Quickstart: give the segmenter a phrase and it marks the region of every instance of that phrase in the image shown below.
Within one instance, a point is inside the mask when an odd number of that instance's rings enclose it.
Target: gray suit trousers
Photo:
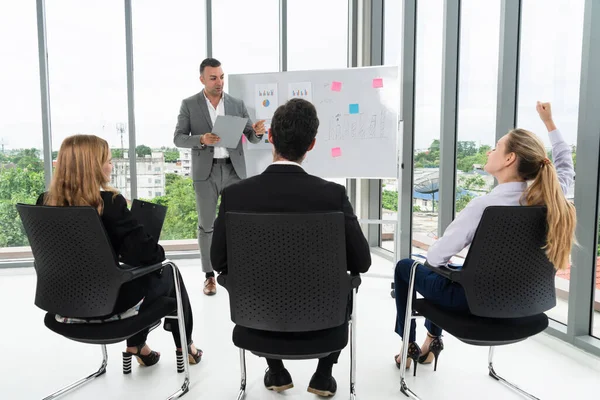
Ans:
[[[213,270],[210,259],[210,250],[212,239],[213,227],[217,212],[217,201],[224,188],[232,184],[241,180],[234,170],[232,164],[213,164],[209,177],[205,180],[201,181],[196,181],[193,183],[196,196],[196,206],[198,214],[198,241],[200,252],[201,263],[203,272],[212,272]]]

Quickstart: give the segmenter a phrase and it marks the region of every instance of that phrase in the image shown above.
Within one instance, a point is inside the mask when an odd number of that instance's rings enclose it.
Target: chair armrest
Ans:
[[[148,266],[134,267],[123,263],[119,266],[123,269],[123,283],[126,282],[131,281],[138,278],[159,270],[168,265],[170,263],[166,260],[163,262]]]
[[[219,284],[220,285],[226,288],[227,288],[227,274],[222,273],[217,276],[217,281]]]
[[[448,268],[444,266],[435,267],[430,265],[429,263],[425,262],[423,265],[428,269],[454,282],[460,283],[461,274],[461,270],[455,270]]]

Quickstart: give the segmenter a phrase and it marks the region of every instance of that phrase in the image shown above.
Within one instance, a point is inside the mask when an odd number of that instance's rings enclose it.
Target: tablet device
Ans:
[[[218,135],[221,140],[215,145],[217,146],[231,149],[235,149],[240,141],[245,127],[248,120],[248,118],[226,115],[224,116],[218,115],[211,133]]]

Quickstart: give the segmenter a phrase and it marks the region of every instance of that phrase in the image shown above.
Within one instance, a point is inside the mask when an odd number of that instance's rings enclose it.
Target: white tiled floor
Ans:
[[[43,312],[34,306],[35,277],[33,269],[0,270],[0,314],[2,318],[0,333],[0,399],[38,399],[94,371],[102,360],[99,346],[81,344],[62,338],[43,326]],[[599,398],[600,392],[600,360],[552,337],[543,334],[515,345],[498,348],[496,352],[496,371],[543,399]],[[236,399],[239,384],[238,351],[232,344],[227,292],[221,288],[215,297],[206,297],[201,294],[202,276],[197,260],[183,260],[178,262],[190,294],[195,316],[195,341],[206,353],[200,365],[191,367],[192,387],[184,399]],[[399,391],[398,379],[399,375],[391,356],[399,351],[400,341],[393,331],[395,314],[394,303],[389,294],[389,279],[366,275],[358,297],[358,345],[357,394],[359,399],[405,399]],[[410,377],[407,383],[422,399],[520,399],[518,395],[496,382],[487,375],[487,349],[467,345],[449,336],[445,336],[446,349],[441,355],[437,373],[431,366],[420,366],[416,378]],[[107,374],[63,398],[68,399],[164,399],[178,388],[180,376],[176,374],[174,348],[170,334],[159,328],[149,335],[149,344],[164,355],[158,365],[150,368],[134,367],[133,374],[122,376],[120,354],[123,344],[109,346],[109,362]],[[248,382],[246,399],[311,399],[316,397],[306,392],[306,388],[317,361],[286,361],[296,387],[280,395],[265,390],[262,384],[265,361],[248,354]],[[339,384],[337,398],[347,398],[349,357],[346,349],[333,371]],[[380,271],[385,270],[388,263],[374,257]],[[419,324],[419,335],[424,335],[424,328]]]

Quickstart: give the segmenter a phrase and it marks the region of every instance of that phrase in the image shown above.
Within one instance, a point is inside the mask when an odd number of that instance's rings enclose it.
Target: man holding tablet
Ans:
[[[205,86],[202,91],[182,101],[174,136],[174,143],[178,148],[191,148],[192,175],[196,197],[196,206],[198,213],[198,240],[200,251],[202,268],[206,275],[203,291],[205,295],[216,295],[216,283],[210,259],[210,250],[218,197],[224,188],[247,177],[242,140],[238,140],[236,148],[219,147],[220,137],[211,133],[218,115],[227,115],[248,118],[243,134],[252,143],[258,143],[265,132],[264,119],[252,124],[243,101],[224,93],[224,74],[219,61],[213,58],[207,58],[200,64],[200,82]]]

